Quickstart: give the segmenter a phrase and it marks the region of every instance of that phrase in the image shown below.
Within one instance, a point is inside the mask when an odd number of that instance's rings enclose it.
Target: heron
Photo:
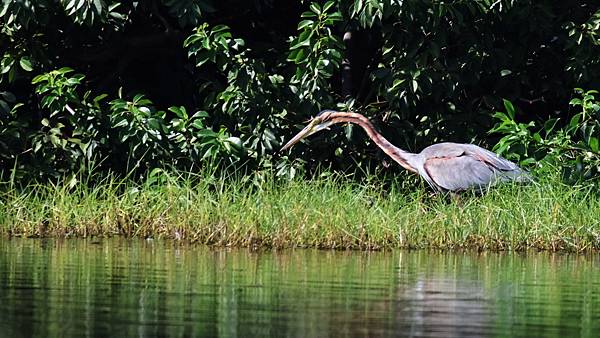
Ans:
[[[315,117],[296,135],[282,147],[281,151],[285,151],[304,138],[338,123],[351,123],[356,124],[363,128],[371,140],[398,164],[409,171],[420,175],[436,192],[449,192],[454,193],[472,189],[482,190],[500,181],[511,181],[522,182],[530,180],[528,173],[512,162],[490,151],[476,145],[446,142],[434,144],[425,148],[419,153],[411,153],[393,145],[375,129],[371,121],[360,113],[329,110],[323,110]]]

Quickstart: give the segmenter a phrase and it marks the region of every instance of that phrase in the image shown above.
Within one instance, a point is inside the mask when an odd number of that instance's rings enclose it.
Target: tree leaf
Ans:
[[[503,99],[504,106],[510,118],[513,119],[515,118],[515,109],[513,105],[509,100]]]
[[[318,15],[322,14],[321,13],[321,8],[318,3],[312,2],[309,7],[312,12]]]
[[[103,5],[104,5],[102,1],[100,0],[93,0],[94,5],[98,14],[101,14],[103,10]]]
[[[33,70],[33,68],[30,60],[29,57],[25,56],[22,56],[20,60],[20,65],[22,69],[29,72]]]
[[[298,24],[298,28],[296,29],[300,30],[304,29],[304,28],[309,26],[315,23],[314,22],[313,20],[303,20]]]
[[[577,113],[579,114],[575,114],[571,119],[569,123],[569,128],[574,130],[577,129],[581,117],[581,113]]]
[[[595,152],[598,152],[599,148],[599,143],[598,138],[594,137],[590,137],[589,144],[591,150]]]
[[[329,1],[325,3],[322,10],[323,12],[327,12],[335,3],[334,1]]]

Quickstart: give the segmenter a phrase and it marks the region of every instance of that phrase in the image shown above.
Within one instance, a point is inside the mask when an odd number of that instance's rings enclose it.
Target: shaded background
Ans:
[[[279,175],[289,176],[304,170],[312,171],[317,165],[349,172],[371,170],[395,172],[400,168],[385,166],[384,155],[369,142],[365,134],[350,125],[315,137],[311,143],[296,146],[289,157],[276,153],[282,143],[300,129],[302,123],[323,108],[354,109],[370,117],[391,142],[415,152],[436,141],[474,142],[491,148],[502,135],[488,132],[498,121],[492,114],[505,109],[502,98],[512,102],[516,111],[515,121],[539,125],[558,117],[558,127],[566,125],[576,112],[569,105],[574,88],[598,89],[600,12],[596,1],[410,1],[369,0],[320,2],[257,0],[252,1],[172,0],[132,1],[79,0],[43,1],[6,1],[1,4],[0,65],[0,172],[23,181],[60,177],[84,170],[142,175],[159,166],[191,171],[217,163],[257,172],[274,167]],[[70,67],[74,71],[48,74],[63,67]],[[526,154],[525,147],[513,147],[512,152]],[[34,85],[31,80],[41,73],[42,77]]]

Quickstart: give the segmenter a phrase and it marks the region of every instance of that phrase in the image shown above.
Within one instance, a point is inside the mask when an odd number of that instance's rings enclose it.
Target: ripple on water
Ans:
[[[598,256],[535,254],[487,254],[415,252],[402,251],[369,253],[296,250],[257,253],[244,250],[211,249],[197,246],[179,247],[170,242],[152,241],[103,240],[98,245],[82,240],[54,241],[14,239],[0,242],[0,336],[15,337],[147,336],[188,337],[284,336],[295,337],[354,336],[369,337],[397,336],[428,337],[539,336],[595,336],[600,328],[600,273]]]

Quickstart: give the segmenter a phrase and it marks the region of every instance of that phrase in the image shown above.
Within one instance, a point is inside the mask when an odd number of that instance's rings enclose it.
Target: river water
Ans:
[[[497,336],[600,337],[600,257],[596,255],[533,253],[526,254],[433,252],[427,251],[344,252],[310,250],[294,250],[255,252],[243,249],[217,249],[198,246],[181,246],[171,242],[126,240],[76,240],[0,239],[0,337],[331,337],[476,337]]]

